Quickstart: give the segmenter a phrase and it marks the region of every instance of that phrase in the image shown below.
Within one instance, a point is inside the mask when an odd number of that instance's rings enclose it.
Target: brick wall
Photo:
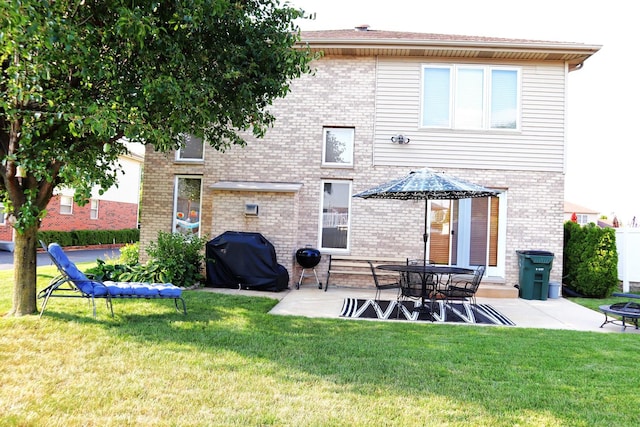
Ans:
[[[100,200],[98,210],[98,219],[90,219],[90,202],[83,206],[73,204],[72,214],[60,214],[60,195],[53,196],[47,207],[47,215],[43,219],[40,228],[41,231],[107,230],[132,229],[138,227],[138,204]],[[13,228],[6,223],[0,226],[0,241],[13,241]]]
[[[48,205],[46,217],[42,221],[40,230],[70,231],[77,230],[114,230],[132,228],[136,228],[138,220],[137,215],[138,206],[135,204],[100,200],[98,210],[98,219],[90,219],[90,203],[80,206],[74,203],[71,215],[63,214],[60,213],[60,196],[57,195],[53,197]]]
[[[6,223],[0,224],[0,241],[12,241],[13,231],[12,227],[9,226],[7,222],[4,222]]]

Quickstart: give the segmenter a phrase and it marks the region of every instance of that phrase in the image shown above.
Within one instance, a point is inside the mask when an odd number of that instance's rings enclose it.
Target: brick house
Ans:
[[[120,176],[117,187],[113,187],[100,196],[98,189],[94,190],[91,200],[84,206],[80,206],[73,202],[73,191],[57,188],[47,208],[47,215],[41,222],[40,230],[70,231],[79,230],[114,230],[138,227],[138,214],[144,150],[142,146],[130,145],[130,154],[120,157],[120,163],[124,173]],[[0,215],[0,242],[3,248],[11,250],[14,230],[7,222],[4,215]]]
[[[441,170],[501,192],[493,198],[430,202],[428,258],[438,263],[468,266],[487,264],[487,280],[511,287],[518,282],[518,249],[550,250],[561,261],[563,242],[563,213],[568,77],[601,47],[569,43],[379,31],[361,29],[302,32],[302,48],[307,42],[313,51],[325,53],[312,65],[316,72],[293,81],[291,93],[271,106],[277,120],[263,140],[248,139],[248,145],[219,153],[193,137],[184,149],[170,154],[156,153],[147,146],[141,221],[141,248],[156,238],[157,231],[190,230],[212,238],[228,230],[260,232],[275,245],[278,261],[288,269],[293,284],[301,272],[295,261],[295,251],[310,244],[324,253],[422,258],[424,203],[415,201],[367,200],[351,197],[359,192],[422,167]],[[550,280],[560,281],[562,263],[556,261]],[[328,256],[316,267],[320,276],[326,272]],[[400,134],[408,143],[396,143]],[[344,285],[358,285],[357,278]]]

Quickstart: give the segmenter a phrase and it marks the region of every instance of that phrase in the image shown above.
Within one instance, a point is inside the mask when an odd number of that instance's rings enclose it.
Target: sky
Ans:
[[[565,185],[565,200],[599,212],[612,219],[615,214],[625,225],[637,214],[640,219],[640,147],[637,134],[640,123],[640,80],[634,78],[640,64],[640,26],[631,1],[623,0],[594,1],[590,0],[541,0],[531,1],[501,0],[447,0],[443,1],[413,0],[395,0],[388,2],[376,2],[369,0],[288,0],[291,5],[315,16],[313,20],[296,20],[302,30],[350,29],[368,23],[370,29],[479,36],[581,43],[603,47],[585,62],[583,68],[569,73],[568,96],[567,163]]]

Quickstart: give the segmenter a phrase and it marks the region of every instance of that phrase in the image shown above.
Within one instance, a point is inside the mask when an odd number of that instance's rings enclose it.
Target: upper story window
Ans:
[[[422,112],[421,125],[425,127],[475,130],[496,129],[519,129],[520,70],[515,68],[457,65],[446,66],[440,65],[424,65],[423,70]]]
[[[90,219],[98,219],[99,204],[99,200],[93,199],[90,202]]]
[[[202,139],[191,135],[186,135],[184,134],[179,136],[181,144],[181,148],[176,151],[176,160],[181,161],[203,161],[204,157],[204,143]]]
[[[60,214],[67,214],[69,215],[73,214],[73,198],[74,197],[61,195],[60,198]]]
[[[350,128],[325,127],[323,130],[323,159],[322,164],[337,167],[349,167],[353,166],[354,141],[355,133],[355,128]]]

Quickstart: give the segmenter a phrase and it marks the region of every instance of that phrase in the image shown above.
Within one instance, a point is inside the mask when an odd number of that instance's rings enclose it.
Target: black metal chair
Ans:
[[[403,288],[402,296],[410,298],[422,298],[422,287],[423,275],[419,273],[409,272],[404,276],[405,282]],[[438,280],[436,276],[432,274],[427,274],[424,278],[427,291],[427,296],[431,297],[431,295],[437,287]],[[422,265],[425,261],[422,259],[408,259],[408,265]],[[426,260],[426,265],[434,265],[433,260]]]
[[[398,280],[388,283],[380,283],[379,277],[376,273],[375,265],[370,261],[366,261],[369,263],[374,281],[376,289],[375,301],[378,301],[382,290],[393,289],[400,289],[401,285],[400,280],[400,276],[398,276]]]
[[[438,293],[444,296],[446,304],[451,300],[466,300],[470,298],[472,305],[476,306],[476,294],[485,271],[486,266],[482,265],[478,266],[471,280],[467,280],[453,281],[443,289],[438,290]]]

